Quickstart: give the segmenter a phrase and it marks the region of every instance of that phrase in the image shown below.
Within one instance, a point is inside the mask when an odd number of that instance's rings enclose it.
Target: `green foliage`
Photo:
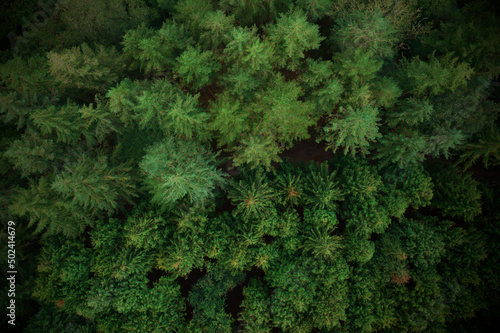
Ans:
[[[57,141],[64,143],[73,143],[79,139],[79,131],[83,124],[77,113],[79,109],[79,106],[68,101],[68,103],[62,107],[52,106],[46,109],[36,109],[31,113],[30,118],[35,126],[39,129],[42,134],[48,135],[55,134],[57,137]]]
[[[166,242],[166,235],[165,231],[166,223],[165,219],[158,214],[155,214],[154,211],[148,211],[142,214],[138,212],[128,218],[124,225],[124,230],[125,246],[133,246],[140,249],[151,250],[163,246]]]
[[[386,165],[390,163],[397,163],[401,167],[411,167],[411,166],[424,161],[426,152],[428,148],[426,138],[415,133],[410,133],[410,137],[402,134],[389,133],[381,137],[378,144],[376,158],[382,160],[382,165]]]
[[[113,44],[118,42],[120,38],[126,30],[133,28],[144,22],[148,22],[152,17],[153,13],[143,1],[131,0],[120,1],[116,0],[76,2],[65,0],[57,3],[56,8],[59,18],[53,28],[56,32],[56,37],[53,42],[54,44],[58,41],[63,44],[70,45],[76,42],[87,42]],[[56,28],[62,28],[62,31],[57,31]],[[48,29],[51,28],[49,24]]]
[[[21,217],[29,217],[29,221],[30,226],[36,225],[35,233],[41,233],[42,231],[47,235],[61,233],[68,237],[73,237],[83,232],[86,226],[92,224],[89,213],[83,210],[81,206],[76,205],[71,201],[63,198],[51,188],[50,180],[42,177],[37,183],[32,182],[29,188],[22,189],[18,188],[12,198],[12,204],[8,207],[11,214]]]
[[[434,197],[432,203],[435,207],[441,210],[443,215],[448,215],[453,217],[457,216],[462,218],[467,221],[472,221],[472,219],[481,213],[481,193],[478,187],[478,183],[474,180],[470,174],[462,171],[453,166],[442,164],[439,169],[429,168],[435,186]]]
[[[233,0],[221,0],[218,5],[223,11],[231,13],[242,26],[250,26],[254,24],[261,26],[275,19],[279,13],[286,9],[288,2],[283,0],[260,0],[256,1],[250,0],[237,1]]]
[[[323,163],[318,165],[312,164],[309,167],[309,172],[305,175],[304,180],[305,185],[304,186],[305,203],[314,209],[323,210],[330,210],[334,211],[338,208],[336,201],[342,201],[344,198],[344,194],[340,188],[338,182],[335,180],[336,172],[331,172],[328,167],[327,163]]]
[[[43,304],[57,306],[62,310],[68,313],[73,313],[81,304],[87,288],[87,284],[90,277],[90,271],[91,251],[83,246],[81,239],[70,240],[66,240],[54,238],[48,238],[45,242],[39,257],[37,269],[38,273],[33,294],[36,299]]]
[[[343,78],[350,80],[356,84],[372,80],[376,77],[376,73],[382,68],[383,62],[378,59],[369,53],[365,53],[360,49],[356,49],[353,54],[341,53],[336,54],[333,59],[336,72]]]
[[[481,159],[485,167],[487,168],[491,160],[494,166],[500,164],[500,132],[496,125],[491,125],[488,130],[478,135],[477,141],[469,144],[462,148],[463,152],[460,157],[458,163],[464,163],[465,170],[470,167],[478,160]]]
[[[198,89],[210,83],[212,78],[219,68],[219,64],[214,61],[212,51],[202,51],[189,47],[176,59],[178,63],[174,70],[184,82],[190,85],[195,89]]]
[[[290,172],[284,173],[278,173],[276,179],[276,187],[280,196],[281,203],[285,206],[297,206],[302,201],[302,197],[304,192],[304,187],[303,182],[300,175],[297,175]]]
[[[324,139],[327,143],[327,148],[336,151],[341,147],[343,147],[344,154],[350,153],[354,156],[358,150],[363,155],[368,152],[369,143],[376,140],[380,135],[377,122],[378,118],[378,109],[368,105],[366,107],[353,109],[352,107],[342,108],[340,114],[333,116],[328,126],[324,127]]]
[[[231,331],[232,319],[230,315],[224,312],[224,301],[223,297],[227,292],[238,284],[243,281],[244,274],[233,275],[229,274],[225,270],[214,268],[203,278],[197,282],[189,293],[189,301],[194,308],[193,317],[189,331],[198,332],[208,331],[215,332],[227,332]]]
[[[265,40],[263,41],[259,38],[256,27],[249,28],[235,27],[230,32],[230,40],[227,44],[224,50],[224,54],[228,60],[233,62],[250,73],[265,73],[269,71],[275,61],[274,56],[275,51],[272,43]]]
[[[375,100],[377,101],[377,105],[386,108],[390,108],[396,103],[397,99],[401,96],[402,92],[395,80],[389,77],[382,77],[379,81],[375,82],[372,92]]]
[[[300,60],[305,57],[305,52],[311,50],[318,49],[323,38],[320,35],[318,26],[307,21],[306,13],[299,9],[293,9],[285,15],[281,14],[275,25],[270,25],[266,27],[266,33],[271,42],[276,44],[279,57],[279,62],[280,66],[293,70],[297,69]]]
[[[16,170],[20,171],[23,178],[34,173],[41,173],[51,167],[59,150],[53,140],[41,137],[36,131],[31,130],[27,130],[21,138],[12,142],[4,153],[3,156],[7,158],[13,165]]]
[[[104,91],[119,81],[126,67],[126,62],[123,56],[117,52],[114,47],[109,48],[101,45],[97,46],[94,50],[84,43],[80,46],[58,52],[52,51],[48,53],[48,59],[51,73],[57,82],[65,87]]]
[[[403,102],[396,112],[392,112],[389,114],[388,125],[392,127],[395,127],[400,124],[405,125],[416,125],[425,121],[428,120],[433,113],[434,109],[433,104],[432,106],[426,98],[422,100],[411,97],[403,101]]]
[[[493,1],[341,0],[241,0],[154,0],[56,1],[50,4],[26,0],[3,8],[8,19],[0,27],[23,32],[23,37],[7,36],[16,45],[0,53],[0,194],[1,217],[16,222],[16,266],[20,272],[16,294],[18,330],[32,332],[297,332],[488,331],[472,327],[490,322],[500,307],[500,285],[496,267],[500,266],[500,242],[494,170],[486,172],[477,164],[472,175],[439,161],[459,153],[467,168],[481,158],[485,165],[498,165],[498,91],[494,80],[498,75],[498,7]],[[12,250],[12,231],[3,227],[0,238]],[[225,150],[225,157],[211,151],[215,147]],[[456,223],[438,218],[436,214],[447,216]]]
[[[221,10],[214,11],[216,12],[210,11],[206,12],[200,20],[200,27],[203,31],[200,35],[200,41],[205,45],[212,48],[216,48],[218,46],[222,43],[228,42],[229,38],[229,33],[233,27],[234,18],[232,16],[228,16]]]
[[[430,204],[433,197],[434,186],[431,178],[426,170],[421,165],[411,168],[401,168],[393,166],[383,170],[383,181],[389,196],[396,196],[400,199],[404,199],[407,203],[407,205],[412,205],[414,209],[426,206]]]
[[[273,188],[269,184],[262,170],[258,170],[254,172],[247,172],[246,177],[238,181],[233,181],[227,195],[231,200],[232,204],[236,206],[235,210],[233,212],[234,215],[243,217],[244,219],[261,218],[266,216],[274,205],[273,201],[275,200],[276,194]]]
[[[163,207],[166,207],[185,197],[189,203],[196,205],[203,205],[212,197],[215,187],[224,184],[224,179],[221,172],[216,169],[215,162],[215,155],[210,152],[200,145],[193,142],[180,141],[170,138],[157,143],[150,147],[139,165],[144,175],[144,181],[152,195],[151,201],[158,204]]]
[[[115,211],[118,207],[120,199],[131,203],[132,198],[137,196],[134,179],[128,174],[131,168],[125,165],[120,165],[112,167],[108,165],[106,156],[91,157],[83,154],[77,161],[66,164],[63,171],[57,175],[52,184],[52,189],[59,193],[66,199],[70,199],[76,204],[92,212],[103,210],[110,212]]]
[[[139,62],[141,69],[146,73],[152,71],[159,72],[165,71],[175,65],[175,60],[190,43],[188,35],[183,25],[172,22],[165,22],[161,29],[155,31],[142,26],[134,30],[130,30],[124,35],[122,44],[123,44],[125,54],[129,55]]]
[[[157,259],[157,267],[164,270],[172,272],[175,277],[184,276],[188,274],[194,269],[203,267],[204,262],[202,240],[195,235],[183,235],[183,237],[178,237],[172,240],[170,245],[165,252],[161,253]]]
[[[350,53],[361,49],[364,54],[370,54],[381,57],[391,57],[394,53],[394,48],[396,41],[396,30],[388,19],[384,17],[380,9],[376,8],[368,12],[358,11],[349,14],[345,17],[337,20],[337,25],[333,31],[333,38],[338,47],[345,52]]]
[[[303,10],[312,20],[317,20],[322,18],[325,16],[333,16],[333,0],[297,0],[296,2],[297,6]]]
[[[428,61],[423,61],[417,57],[411,61],[405,60],[400,69],[401,80],[406,91],[410,92],[416,96],[437,95],[441,93],[449,91],[453,92],[458,88],[465,85],[474,72],[470,65],[464,62],[458,62],[459,57],[453,57],[453,53],[448,53],[441,57],[436,57],[434,51],[429,57]]]
[[[150,87],[143,90],[136,96],[137,100],[135,111],[135,117],[142,128],[159,128],[166,135],[174,136],[188,140],[197,138],[202,142],[209,137],[204,125],[209,116],[199,108],[198,103],[199,94],[194,96],[184,93],[175,87],[166,80],[155,81]],[[123,102],[127,102],[126,98]]]
[[[312,254],[314,258],[318,258],[324,260],[333,260],[341,254],[340,251],[343,247],[342,242],[343,238],[340,236],[330,235],[330,230],[313,230],[308,238],[304,244],[304,251]]]
[[[262,166],[269,170],[272,162],[281,162],[281,158],[277,155],[281,152],[281,150],[277,143],[269,136],[256,136],[252,135],[241,140],[241,144],[235,148],[234,159],[235,166],[239,166],[247,164],[253,167]]]
[[[67,331],[75,332],[90,333],[98,332],[97,331],[94,324],[89,320],[87,320],[77,315],[70,315],[61,311],[52,305],[48,305],[42,307],[36,315],[30,319],[24,330],[25,332],[32,333],[40,332],[55,333]]]
[[[261,133],[271,133],[279,143],[290,145],[294,140],[304,139],[309,137],[307,130],[314,122],[314,118],[312,117],[313,107],[311,103],[301,101],[302,91],[296,83],[286,82],[280,77],[272,81],[269,88],[260,96],[261,100],[255,104],[255,111],[263,115],[262,122],[258,128]]]
[[[270,333],[271,329],[270,325],[271,321],[270,308],[271,303],[269,295],[270,291],[262,281],[255,279],[253,279],[248,286],[244,286],[243,293],[244,297],[241,306],[243,309],[241,313],[241,317],[245,324],[244,332],[265,332]]]
[[[441,21],[438,29],[433,30],[429,36],[423,40],[425,43],[442,52],[453,52],[472,65],[480,75],[486,75],[491,78],[496,78],[500,72],[500,67],[498,61],[498,50],[494,47],[499,44],[500,28],[493,9],[494,3],[487,0],[485,1],[473,1],[464,5],[459,12],[455,11],[457,19],[446,21]],[[445,13],[450,10],[446,7],[440,11]],[[449,1],[445,1],[449,5]]]
[[[248,118],[249,114],[248,110],[242,107],[241,103],[237,100],[233,100],[230,94],[222,93],[210,107],[211,118],[210,123],[210,127],[213,131],[217,131],[217,137],[219,146],[226,144],[232,144],[237,141],[241,134],[249,130]]]

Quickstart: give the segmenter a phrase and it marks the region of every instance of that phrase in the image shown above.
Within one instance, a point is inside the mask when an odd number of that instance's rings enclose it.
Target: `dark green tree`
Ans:
[[[144,181],[152,195],[152,202],[158,204],[163,207],[167,207],[179,200],[185,198],[190,203],[196,205],[201,205],[206,204],[209,199],[213,197],[216,186],[224,185],[225,181],[221,171],[217,170],[215,163],[215,155],[197,143],[184,141],[180,141],[169,138],[155,144],[150,147],[139,166],[144,175]]]

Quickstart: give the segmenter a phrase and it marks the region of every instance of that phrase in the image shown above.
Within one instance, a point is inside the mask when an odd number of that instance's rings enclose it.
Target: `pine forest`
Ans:
[[[0,221],[2,293],[2,332],[53,333],[192,333],[495,332],[500,324],[500,2],[493,0],[14,0],[0,3]]]

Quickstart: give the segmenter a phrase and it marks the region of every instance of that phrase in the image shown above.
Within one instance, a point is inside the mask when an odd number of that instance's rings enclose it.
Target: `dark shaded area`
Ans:
[[[247,274],[244,281],[232,289],[228,291],[229,292],[225,295],[226,301],[225,308],[225,312],[229,314],[236,320],[238,320],[238,314],[242,311],[241,303],[243,300],[243,288],[248,285],[249,281],[253,278],[262,278],[265,274],[263,270],[255,266],[254,265],[250,271]]]
[[[287,158],[295,165],[301,162],[308,162],[313,161],[321,163],[329,160],[334,158],[334,154],[331,150],[325,151],[326,146],[324,142],[316,143],[314,137],[310,137],[312,138],[298,142],[291,148],[279,155],[283,159]]]
[[[186,311],[185,320],[190,321],[193,317],[193,312],[194,308],[188,300],[189,294],[192,288],[198,281],[201,278],[207,273],[205,268],[201,269],[197,268],[191,271],[186,277],[180,277],[175,280],[180,286],[180,290],[183,297],[185,301],[186,307]]]
[[[147,273],[147,277],[149,281],[147,284],[148,286],[148,288],[153,288],[155,283],[157,283],[162,276],[167,276],[168,274],[166,271],[154,268],[153,268],[148,272]]]

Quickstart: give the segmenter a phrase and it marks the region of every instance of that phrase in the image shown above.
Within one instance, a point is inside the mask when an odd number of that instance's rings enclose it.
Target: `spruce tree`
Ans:
[[[131,168],[126,165],[109,166],[106,156],[99,156],[93,157],[86,155],[81,155],[78,160],[66,164],[62,172],[56,175],[51,187],[65,198],[70,199],[76,204],[92,212],[95,212],[103,210],[109,212],[116,211],[121,204],[120,201],[131,202],[133,197],[137,196],[134,180],[129,173]]]
[[[215,155],[199,144],[192,142],[176,140],[172,138],[168,138],[151,146],[147,151],[139,165],[144,177],[144,181],[152,196],[151,201],[163,207],[167,207],[181,199],[186,199],[190,204],[199,205],[204,205],[213,197],[215,188],[225,183],[222,173],[216,168],[215,161]]]
[[[342,108],[340,113],[332,117],[329,124],[323,129],[324,133],[323,137],[327,144],[327,148],[336,151],[340,148],[343,148],[344,154],[350,153],[354,156],[358,151],[363,155],[367,153],[370,142],[374,141],[381,135],[378,131],[378,109],[368,105],[366,107],[353,109],[352,107]]]

